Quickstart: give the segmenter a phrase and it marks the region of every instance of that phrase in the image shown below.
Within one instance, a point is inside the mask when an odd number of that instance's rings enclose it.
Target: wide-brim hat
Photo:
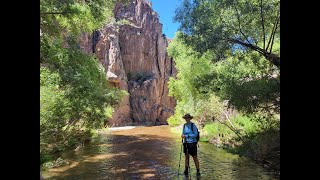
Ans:
[[[193,119],[193,115],[192,117],[188,112],[187,114],[185,114],[182,118],[186,119],[187,118]]]

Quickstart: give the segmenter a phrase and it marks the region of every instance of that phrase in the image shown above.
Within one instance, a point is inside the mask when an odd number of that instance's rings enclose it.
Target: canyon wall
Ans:
[[[168,96],[168,83],[169,77],[174,76],[176,73],[173,60],[168,57],[166,50],[169,41],[162,32],[162,25],[159,21],[158,14],[152,10],[151,3],[145,0],[132,0],[130,4],[125,6],[117,2],[114,11],[115,22],[106,25],[102,28],[96,31],[91,35],[84,34],[81,39],[80,45],[83,50],[88,53],[95,53],[99,60],[106,69],[106,75],[109,82],[113,86],[127,91],[130,95],[124,99],[120,105],[115,110],[111,119],[107,120],[110,126],[132,125],[152,125],[167,124],[166,120],[174,113],[174,108],[176,104],[173,98]]]

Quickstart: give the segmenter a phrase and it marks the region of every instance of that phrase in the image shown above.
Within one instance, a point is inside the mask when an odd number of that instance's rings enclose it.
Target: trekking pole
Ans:
[[[182,151],[183,141],[183,137],[182,140],[181,146],[180,155],[179,165],[178,174],[179,177],[180,173],[179,175],[180,168],[181,157]]]
[[[186,150],[189,157],[188,160],[188,170],[189,168],[188,177],[190,174],[190,178],[191,180],[191,176],[190,165],[190,155],[188,151],[188,147],[186,143]]]

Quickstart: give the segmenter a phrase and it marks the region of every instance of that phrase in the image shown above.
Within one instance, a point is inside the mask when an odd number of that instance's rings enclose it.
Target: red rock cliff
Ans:
[[[82,48],[88,53],[95,53],[100,61],[106,69],[108,81],[114,86],[126,90],[130,94],[115,110],[112,117],[108,122],[111,126],[130,125],[130,124],[139,125],[167,124],[166,121],[174,112],[175,102],[173,98],[168,96],[168,83],[169,77],[176,75],[176,70],[172,59],[167,56],[166,49],[168,41],[162,32],[162,25],[159,21],[158,14],[152,10],[151,4],[145,0],[132,0],[128,6],[124,6],[120,4],[115,5],[114,14],[116,22],[107,25],[101,29],[96,31],[92,36],[84,35],[80,43]]]

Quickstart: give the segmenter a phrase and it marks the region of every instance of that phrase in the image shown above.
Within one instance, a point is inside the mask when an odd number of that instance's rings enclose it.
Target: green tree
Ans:
[[[279,0],[222,0],[184,0],[181,6],[176,11],[175,21],[181,23],[180,29],[183,33],[182,36],[187,44],[191,45],[197,52],[205,52],[209,49],[215,55],[212,60],[218,60],[223,59],[228,55],[232,54],[235,48],[240,47],[245,51],[253,51],[257,52],[268,60],[272,64],[280,68],[280,53],[278,45],[280,41],[280,12],[279,8],[280,4]]]
[[[56,38],[61,35],[70,32],[74,33],[78,33],[82,31],[86,32],[90,32],[96,29],[101,27],[105,23],[110,22],[113,17],[112,12],[114,5],[114,0],[97,0],[93,1],[89,0],[40,0],[40,28],[42,33],[49,35],[54,35]]]
[[[170,95],[174,96],[177,100],[182,102],[188,100],[190,104],[193,99],[192,107],[195,107],[197,100],[203,99],[207,100],[210,95],[218,96],[224,100],[228,100],[230,105],[235,106],[238,110],[242,110],[250,113],[262,110],[272,113],[280,113],[280,74],[279,70],[270,64],[266,59],[262,57],[256,52],[244,52],[238,51],[233,55],[227,55],[224,61],[215,62],[210,60],[213,58],[211,51],[207,51],[201,55],[190,46],[186,44],[181,36],[182,32],[178,32],[173,40],[169,45],[168,49],[168,53],[174,60],[178,71],[176,79],[170,78],[169,85]]]
[[[99,0],[95,1],[79,0],[41,0],[40,3],[40,125],[41,149],[44,156],[48,153],[63,149],[67,146],[73,145],[77,140],[77,135],[85,135],[92,129],[102,127],[105,120],[111,116],[110,110],[118,104],[128,93],[109,86],[104,68],[97,59],[94,54],[86,54],[82,52],[78,44],[79,36],[82,33],[91,33],[113,19],[113,11],[115,1],[111,0]],[[82,134],[80,129],[87,129]],[[40,158],[47,160],[47,158]]]
[[[179,118],[186,111],[191,112],[200,124],[204,122],[204,128],[202,134],[209,138],[219,139],[221,137],[213,137],[220,133],[226,134],[222,139],[223,143],[237,145],[241,151],[259,160],[270,160],[277,166],[279,161],[280,147],[279,137],[280,91],[280,24],[279,1],[264,0],[260,1],[210,0],[184,0],[181,6],[176,12],[175,20],[181,24],[180,28],[181,32],[177,33],[168,48],[168,54],[176,62],[177,74],[176,78],[170,78],[169,85],[169,93],[177,99],[175,115],[169,121],[176,125],[178,121],[173,121],[173,118]]]
[[[280,113],[280,72],[268,63],[269,62],[253,51],[252,53],[240,53],[234,56],[231,56],[224,61],[221,61],[214,64],[211,69],[202,76],[195,77],[192,82],[193,86],[203,94],[209,94],[214,93],[222,98],[222,99],[229,100],[229,104],[234,106],[238,109],[250,113],[260,111],[268,112],[271,114]]]

